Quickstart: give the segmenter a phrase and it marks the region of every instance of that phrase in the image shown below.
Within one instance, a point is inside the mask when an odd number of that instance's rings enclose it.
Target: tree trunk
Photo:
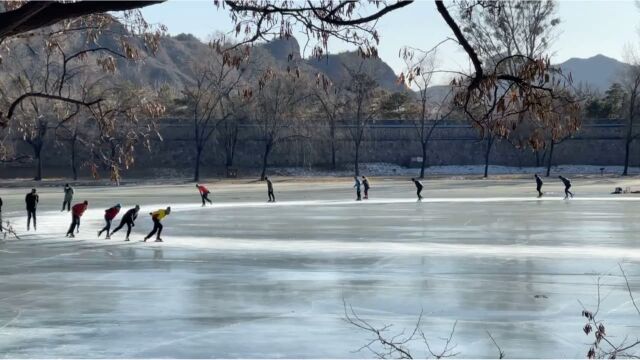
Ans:
[[[359,170],[359,150],[360,144],[361,143],[357,142],[355,144],[355,153],[354,166],[354,170],[355,176],[359,176],[360,175]]]
[[[34,149],[34,154],[37,161],[36,168],[36,175],[34,178],[34,180],[38,181],[42,180],[42,158],[41,156],[42,146],[34,146],[33,151]]]
[[[490,156],[490,154],[494,140],[493,136],[489,133],[487,140],[487,144],[485,154],[485,163],[484,174],[484,178],[488,178],[488,171]]]
[[[266,176],[266,172],[268,165],[268,157],[272,148],[272,144],[268,141],[265,147],[265,151],[263,155],[263,163],[261,175],[260,180],[264,181]]]
[[[234,159],[235,155],[235,151],[237,143],[238,133],[238,128],[237,123],[228,137],[225,142],[226,160],[226,167],[229,168],[233,166]]]
[[[420,177],[421,179],[424,178],[424,175],[427,162],[427,147],[428,143],[425,141],[423,141],[422,144],[422,160],[421,164]]]
[[[335,134],[335,126],[332,121],[330,132],[331,144],[331,164],[332,170],[336,170],[336,155]]]
[[[197,146],[196,149],[196,156],[194,174],[194,181],[199,181],[200,179],[200,166],[201,162],[202,148],[201,146]]]
[[[622,176],[626,176],[628,175],[628,171],[630,152],[630,146],[631,142],[628,138],[625,143],[625,152],[624,169],[622,175]]]
[[[78,176],[77,174],[76,155],[76,144],[75,135],[74,137],[71,141],[71,164],[73,176],[73,180],[77,180]]]
[[[549,177],[550,175],[550,170],[552,165],[552,161],[554,148],[555,142],[553,141],[552,140],[549,154],[547,166],[546,177]]]

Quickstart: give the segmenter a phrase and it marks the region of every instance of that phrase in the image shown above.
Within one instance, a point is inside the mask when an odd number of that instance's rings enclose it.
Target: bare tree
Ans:
[[[417,115],[413,121],[416,134],[421,145],[422,155],[422,159],[420,171],[420,178],[424,178],[425,169],[428,165],[428,148],[431,137],[435,129],[442,121],[446,119],[453,109],[450,109],[450,93],[440,100],[431,99],[429,94],[432,77],[435,71],[437,58],[435,48],[427,51],[406,47],[401,52],[401,56],[405,63],[405,70],[401,75],[400,80],[409,86],[413,86],[418,89],[419,99],[419,103]]]
[[[603,276],[598,276],[596,284],[597,296],[597,301],[595,305],[595,310],[588,309],[580,300],[578,301],[583,309],[581,314],[587,321],[582,330],[587,336],[591,336],[593,340],[589,346],[586,357],[590,359],[638,358],[638,354],[634,351],[640,344],[640,339],[630,340],[628,335],[623,337],[621,341],[616,340],[616,336],[608,332],[600,315],[599,317],[602,303],[601,290]],[[636,302],[626,274],[623,267],[619,263],[619,268],[623,277],[630,300],[638,315],[640,315],[640,310]]]
[[[50,1],[36,2],[15,1],[2,3],[0,14],[0,41],[4,46],[0,54],[1,58],[15,51],[16,46],[26,45],[40,57],[48,59],[45,72],[56,76],[47,77],[42,87],[13,96],[6,111],[0,111],[0,126],[6,126],[19,105],[27,99],[34,98],[89,107],[96,105],[101,99],[82,100],[73,93],[63,93],[66,85],[73,77],[74,70],[68,67],[74,63],[81,62],[92,54],[107,54],[100,57],[98,62],[103,68],[110,69],[116,66],[115,57],[134,59],[141,55],[137,44],[141,38],[144,47],[151,52],[156,52],[161,35],[166,31],[162,26],[156,28],[146,22],[139,11],[133,10],[158,2],[132,2],[128,1],[114,2],[109,1],[99,2],[80,1],[71,3]],[[101,45],[98,41],[101,35],[107,33],[118,35],[117,47]],[[72,37],[85,39],[84,48],[64,49],[66,45]],[[104,13],[104,11],[130,10],[119,15]],[[121,24],[120,30],[114,30],[112,25],[117,22]],[[55,69],[50,68],[55,61]],[[76,67],[75,71],[80,72],[80,68]],[[52,61],[52,57],[61,59]]]
[[[250,117],[256,125],[259,138],[264,144],[262,160],[261,180],[265,178],[270,156],[274,148],[283,142],[295,138],[308,137],[303,133],[305,129],[302,125],[303,106],[311,97],[306,85],[308,80],[291,73],[279,73],[267,68],[259,81],[259,91],[253,95],[253,110]]]
[[[80,120],[77,119],[65,125],[60,125],[56,130],[56,137],[59,142],[68,144],[70,158],[69,163],[72,173],[73,180],[78,180],[79,154],[79,146],[88,144],[84,140],[82,134],[82,125]]]
[[[625,139],[625,152],[623,176],[628,175],[628,170],[630,158],[630,147],[633,141],[639,137],[640,137],[640,133],[636,133],[634,130],[635,121],[638,114],[640,103],[640,60],[634,50],[630,47],[629,47],[625,56],[628,64],[630,64],[625,71],[622,83],[625,89],[626,94],[625,98],[626,108],[624,112],[627,122],[627,127]]]
[[[344,89],[339,86],[333,86],[333,84],[327,84],[327,87],[314,87],[314,97],[316,100],[318,107],[318,111],[326,122],[329,128],[329,138],[331,158],[331,169],[335,170],[337,167],[337,162],[336,158],[337,152],[337,126],[345,111],[345,97],[343,93]]]
[[[156,95],[153,91],[125,83],[123,84],[114,84],[106,88],[95,88],[104,99],[91,113],[95,123],[94,139],[91,143],[92,160],[88,164],[92,170],[94,176],[98,176],[98,167],[107,169],[113,182],[118,186],[124,169],[129,169],[135,162],[136,147],[141,146],[148,150],[151,149],[150,137],[155,136],[162,140],[154,120],[166,112],[164,105],[157,100]]]
[[[200,177],[201,158],[204,149],[220,124],[231,116],[230,94],[239,84],[242,73],[233,67],[224,65],[221,57],[212,53],[207,55],[205,64],[194,64],[193,71],[196,75],[195,84],[183,88],[184,101],[190,109],[194,133],[195,158],[194,171],[194,181],[198,181]]]
[[[360,148],[365,136],[365,132],[379,110],[380,91],[377,82],[362,69],[364,62],[361,62],[357,69],[346,68],[349,74],[349,78],[344,85],[344,90],[345,101],[349,106],[345,111],[341,122],[346,126],[348,135],[353,143],[354,149],[354,172],[355,176],[360,175],[359,169],[360,157]]]
[[[371,337],[366,344],[359,348],[356,352],[367,350],[380,359],[413,359],[414,357],[409,347],[413,343],[420,340],[429,354],[436,359],[443,359],[457,356],[459,353],[455,351],[457,345],[453,341],[457,322],[454,323],[448,337],[442,339],[443,344],[440,349],[435,349],[422,330],[421,325],[423,314],[421,312],[413,329],[405,334],[404,330],[396,334],[390,334],[393,325],[375,326],[358,315],[351,306],[344,303],[344,318],[346,322],[356,328],[368,333]]]
[[[550,125],[547,114],[557,111],[556,107],[560,102],[564,108],[564,116],[552,118],[561,123],[553,125],[556,129],[562,126],[574,128],[580,127],[579,101],[566,89],[570,84],[570,79],[564,76],[561,69],[552,67],[546,54],[554,36],[554,29],[560,23],[555,14],[555,3],[551,0],[537,2],[520,0],[511,2],[459,1],[458,18],[462,28],[452,18],[445,7],[438,2],[438,9],[452,28],[458,40],[471,58],[475,73],[471,75],[464,75],[452,82],[457,89],[455,102],[466,114],[486,142],[485,155],[485,178],[487,175],[490,153],[497,138],[504,138],[517,147],[530,146],[535,150],[546,144],[539,131],[527,131]]]

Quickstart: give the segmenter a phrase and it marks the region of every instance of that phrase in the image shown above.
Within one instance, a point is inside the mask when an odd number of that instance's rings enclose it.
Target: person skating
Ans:
[[[70,211],[72,201],[74,193],[74,189],[67,183],[64,187],[64,197],[61,212],[65,210],[65,206],[68,212],[69,211]]]
[[[411,181],[413,181],[416,187],[417,192],[418,200],[422,200],[421,192],[422,192],[424,186],[423,185],[420,181],[414,178],[412,178]]]
[[[79,203],[74,205],[71,210],[72,216],[72,221],[67,233],[65,237],[75,237],[74,232],[77,228],[79,232],[80,219],[88,207],[88,201],[85,200],[83,203]]]
[[[210,193],[210,191],[203,185],[196,184],[196,188],[197,188],[201,196],[202,202],[202,206],[205,206],[205,201],[210,202],[208,203],[212,204],[212,202],[208,197],[208,196]]]
[[[353,187],[356,188],[357,201],[361,201],[361,183],[358,178],[357,176],[354,176],[355,183]]]
[[[39,201],[39,196],[36,191],[35,187],[31,192],[26,195],[25,199],[27,214],[27,231],[31,230],[30,229],[30,223],[33,218],[33,225],[34,231],[37,230],[36,221],[36,213],[37,205]]]
[[[154,212],[150,213],[154,226],[151,232],[145,237],[143,241],[145,242],[155,234],[156,234],[156,238],[155,242],[160,242],[164,241],[160,238],[163,227],[162,223],[161,225],[161,220],[165,217],[170,214],[172,208],[168,207],[165,209],[160,209]]]
[[[125,241],[129,241],[129,238],[131,230],[135,225],[135,221],[137,218],[140,207],[137,204],[135,207],[127,211],[123,216],[118,227],[117,226],[111,234],[112,236],[125,225],[127,225],[127,232]]]
[[[2,219],[2,210],[3,202],[1,196],[0,198],[0,233],[3,233],[4,231]]]
[[[565,187],[564,193],[565,191],[565,198],[563,199],[567,199],[570,195],[571,198],[573,198],[574,194],[570,191],[571,185],[572,187],[571,180],[562,176],[559,176],[559,178],[563,183]]]
[[[542,180],[538,174],[536,174],[534,175],[536,182],[536,189],[538,193],[538,197],[542,197],[543,196],[543,192],[541,190],[543,185],[543,181]]]
[[[268,202],[274,202],[276,201],[273,189],[273,185],[271,181],[268,177],[265,177],[265,181],[267,182],[268,194]]]
[[[98,239],[105,230],[106,232],[106,239],[110,239],[110,230],[112,221],[119,212],[121,208],[121,204],[117,204],[117,205],[105,210],[105,214],[104,217],[106,224],[104,228],[98,232]]]
[[[370,187],[370,185],[368,179],[364,176],[362,176],[362,184],[364,188],[364,199],[367,200],[368,198],[368,194]]]

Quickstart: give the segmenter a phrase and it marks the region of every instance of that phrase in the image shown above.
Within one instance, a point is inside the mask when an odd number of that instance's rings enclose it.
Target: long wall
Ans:
[[[556,146],[554,152],[554,164],[621,165],[624,158],[624,144],[625,124],[620,121],[585,124],[575,136]],[[188,176],[195,160],[191,128],[188,123],[174,119],[163,121],[160,129],[164,141],[153,141],[151,152],[139,148],[134,169],[130,171],[137,176]],[[361,149],[361,162],[384,162],[408,165],[411,158],[422,155],[415,128],[410,124],[395,122],[376,123],[367,130]],[[483,163],[486,143],[478,139],[478,131],[466,125],[445,124],[435,128],[428,153],[429,165],[466,165]],[[331,160],[330,143],[328,139],[329,127],[318,126],[309,131],[309,136],[282,142],[275,148],[269,159],[270,165],[293,167],[299,166],[312,167],[328,166]],[[261,166],[264,143],[257,134],[254,126],[244,126],[240,130],[234,166],[248,173]],[[491,153],[491,164],[513,166],[536,166],[536,156],[532,149],[517,149],[505,141],[497,141]],[[68,172],[69,152],[65,146],[48,139],[44,157],[45,174],[62,176]],[[213,139],[203,155],[203,171],[204,175],[222,174],[226,153],[217,139]],[[350,166],[353,159],[353,143],[350,139],[348,129],[339,128],[337,132],[337,161],[342,167]],[[13,164],[0,167],[0,177],[29,176],[33,163]],[[632,148],[631,163],[634,167],[640,165],[640,145],[633,143]],[[20,152],[29,153],[29,148],[17,141]],[[83,175],[88,173],[84,168]]]

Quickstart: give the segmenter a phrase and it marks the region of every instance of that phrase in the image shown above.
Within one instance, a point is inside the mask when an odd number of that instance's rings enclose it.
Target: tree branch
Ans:
[[[67,2],[44,1],[42,2],[28,2],[19,8],[15,10],[0,13],[0,39],[16,35],[48,26],[52,25],[61,21],[92,14],[113,11],[122,11],[136,9],[163,2],[162,1],[89,1]]]

